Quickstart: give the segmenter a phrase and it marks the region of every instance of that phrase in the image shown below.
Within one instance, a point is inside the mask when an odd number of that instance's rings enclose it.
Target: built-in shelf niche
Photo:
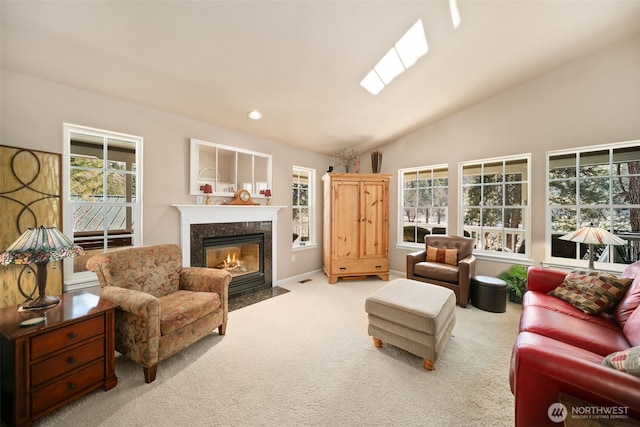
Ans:
[[[267,154],[233,147],[191,138],[190,143],[190,195],[202,195],[201,186],[208,184],[212,186],[213,196],[230,197],[239,189],[245,189],[251,192],[254,198],[263,197],[262,190],[271,189],[272,167],[272,156]]]

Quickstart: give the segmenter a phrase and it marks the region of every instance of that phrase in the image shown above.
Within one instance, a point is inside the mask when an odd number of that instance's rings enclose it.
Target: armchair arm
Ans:
[[[470,278],[475,275],[476,259],[474,255],[470,255],[458,261],[459,275],[459,282],[465,281],[468,283],[470,282]]]
[[[180,274],[180,289],[199,292],[218,292],[221,296],[228,293],[228,286],[232,277],[231,273],[223,270],[199,267],[182,267]]]
[[[228,289],[232,276],[230,272],[223,270],[199,267],[182,267],[180,274],[180,289],[201,292],[215,292],[219,294],[223,311],[223,321],[226,322],[228,314]],[[224,330],[220,333],[224,334]]]
[[[118,304],[119,308],[116,314],[116,349],[130,359],[140,363],[145,369],[157,365],[159,357],[158,351],[161,332],[160,327],[160,304],[158,298],[140,291],[112,286],[107,286],[101,290],[101,297]]]
[[[563,282],[566,275],[566,273],[556,270],[537,267],[531,267],[528,272],[527,281],[527,290],[529,290],[547,293],[554,289]]]
[[[112,286],[107,286],[101,290],[101,297],[119,305],[121,309],[134,315],[147,318],[154,317],[159,318],[159,313],[160,307],[158,298],[152,295],[140,291]]]
[[[470,279],[475,275],[476,259],[474,255],[469,255],[458,262],[458,283],[460,295],[460,299],[461,305],[466,306],[466,304],[469,300],[470,296]]]
[[[408,280],[414,278],[414,267],[417,263],[426,261],[426,250],[421,250],[423,251],[418,251],[408,254],[406,260],[407,265],[406,270]]]

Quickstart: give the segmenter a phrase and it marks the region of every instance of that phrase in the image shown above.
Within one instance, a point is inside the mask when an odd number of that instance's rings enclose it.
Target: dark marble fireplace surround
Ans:
[[[215,237],[238,236],[249,234],[264,233],[264,273],[265,283],[259,287],[254,288],[249,291],[253,291],[271,288],[272,284],[272,225],[271,221],[248,221],[246,222],[218,223],[196,224],[190,224],[190,265],[196,267],[200,267],[204,266],[204,239],[210,237]],[[234,295],[241,294],[248,291],[238,292],[233,291],[233,282],[230,286],[230,295]]]

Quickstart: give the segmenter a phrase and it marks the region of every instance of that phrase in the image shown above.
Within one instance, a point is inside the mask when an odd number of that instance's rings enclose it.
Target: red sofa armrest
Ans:
[[[547,293],[554,289],[563,282],[563,281],[567,273],[561,271],[537,267],[532,267],[528,270],[527,285],[527,290],[537,291]]]
[[[640,417],[640,378],[601,365],[602,356],[583,350],[544,336],[527,332],[521,332],[516,341],[513,354],[511,367],[512,385],[515,397],[515,423],[518,427],[525,426],[557,425],[550,420],[547,412],[550,405],[559,402],[559,393],[564,393],[598,406],[628,407],[628,416],[634,418]]]

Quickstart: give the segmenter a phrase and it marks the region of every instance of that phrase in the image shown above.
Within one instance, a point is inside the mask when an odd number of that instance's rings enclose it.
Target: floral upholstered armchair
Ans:
[[[145,381],[149,383],[155,380],[158,362],[167,358],[192,344],[213,331],[217,327],[220,335],[225,335],[228,315],[228,287],[232,276],[228,271],[196,267],[182,267],[181,247],[171,244],[162,245],[135,247],[112,251],[93,256],[87,263],[87,268],[96,273],[101,287],[101,297],[119,305],[115,318],[115,348],[120,354],[143,366]]]

